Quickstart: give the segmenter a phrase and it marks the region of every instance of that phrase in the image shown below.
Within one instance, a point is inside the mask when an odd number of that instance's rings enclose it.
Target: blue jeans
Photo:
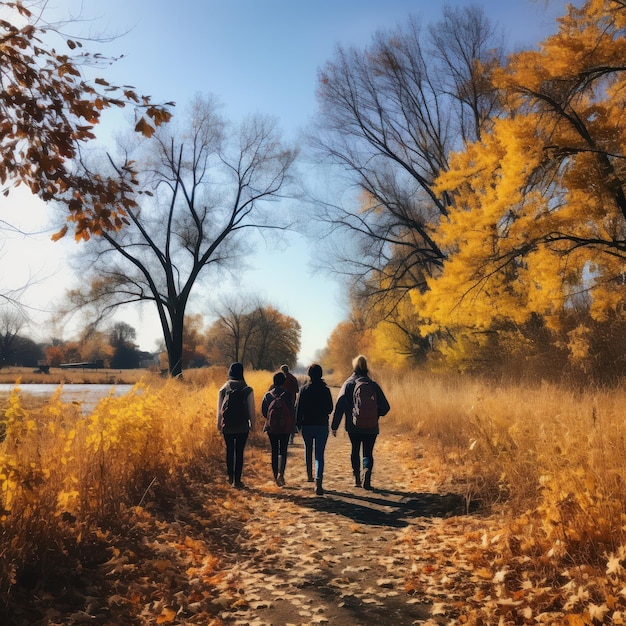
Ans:
[[[305,460],[308,477],[312,477],[313,473],[312,460],[315,455],[315,478],[319,480],[323,479],[324,465],[324,457],[325,449],[329,433],[328,425],[303,425],[301,430],[305,448]]]

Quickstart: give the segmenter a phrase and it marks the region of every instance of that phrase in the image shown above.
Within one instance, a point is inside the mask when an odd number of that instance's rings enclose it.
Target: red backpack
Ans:
[[[290,434],[293,432],[295,423],[293,414],[286,397],[287,392],[283,391],[280,395],[276,394],[275,390],[271,390],[270,394],[272,398],[268,406],[265,431],[274,434]]]
[[[369,429],[376,428],[378,424],[378,409],[376,389],[371,380],[366,377],[357,378],[353,393],[353,403],[352,420],[355,427],[361,429]]]

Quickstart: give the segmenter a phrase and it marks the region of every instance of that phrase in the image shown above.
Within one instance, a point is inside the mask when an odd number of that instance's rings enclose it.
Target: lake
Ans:
[[[115,385],[105,384],[69,384],[67,383],[63,385],[61,396],[62,401],[66,403],[76,402],[80,404],[84,414],[90,413],[99,401],[101,399],[108,396],[112,391],[115,396],[123,395],[132,389],[134,385],[126,384]],[[51,396],[58,389],[59,385],[55,384],[20,384],[19,386],[21,393],[37,396]],[[0,395],[10,394],[16,386],[12,384],[0,384]]]

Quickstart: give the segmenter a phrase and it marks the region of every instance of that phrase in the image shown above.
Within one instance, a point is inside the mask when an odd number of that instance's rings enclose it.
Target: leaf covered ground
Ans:
[[[0,608],[0,623],[15,626],[88,624],[109,625],[182,624],[224,625],[387,624],[453,624],[598,623],[619,612],[594,597],[590,577],[603,573],[589,571],[586,584],[578,584],[567,572],[548,575],[525,558],[504,554],[498,516],[481,509],[468,512],[465,499],[455,493],[408,434],[384,430],[377,444],[372,492],[354,487],[349,462],[349,440],[342,431],[328,442],[324,497],[314,495],[313,485],[305,480],[302,439],[298,436],[291,450],[284,488],[276,487],[270,479],[269,452],[264,440],[248,451],[244,490],[232,489],[221,476],[209,485],[190,478],[185,493],[161,494],[156,484],[143,505],[128,511],[128,521],[111,531],[103,530],[84,538],[79,550],[61,560],[52,577],[40,578],[35,571],[22,573]],[[564,608],[571,609],[566,620]]]

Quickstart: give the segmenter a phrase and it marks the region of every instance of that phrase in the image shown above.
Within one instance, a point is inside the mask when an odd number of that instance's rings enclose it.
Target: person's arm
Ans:
[[[388,401],[385,395],[380,386],[376,383],[377,391],[377,408],[379,416],[384,416],[390,411],[390,406]]]
[[[295,408],[296,422],[296,426],[297,430],[301,430],[303,414],[303,408],[302,410],[303,402],[303,396],[306,392],[304,388],[298,392]]]
[[[264,396],[262,400],[262,402],[261,411],[264,418],[267,418],[267,413],[269,404],[270,392],[268,391]]]
[[[340,424],[346,409],[346,400],[345,396],[346,388],[346,384],[345,382],[341,389],[335,405],[331,428],[333,436],[336,436],[337,430]]]
[[[250,429],[254,431],[255,421],[255,410],[254,393],[252,389],[251,389],[248,395],[247,400],[247,405],[250,424]]]
[[[326,385],[324,393],[325,393],[323,410],[326,415],[328,415],[333,412],[333,404],[332,395],[330,390]]]
[[[220,433],[222,430],[220,413],[221,415],[221,407],[223,402],[224,394],[224,389],[220,389],[219,393],[218,394],[217,409],[216,413],[217,417],[217,428]]]

